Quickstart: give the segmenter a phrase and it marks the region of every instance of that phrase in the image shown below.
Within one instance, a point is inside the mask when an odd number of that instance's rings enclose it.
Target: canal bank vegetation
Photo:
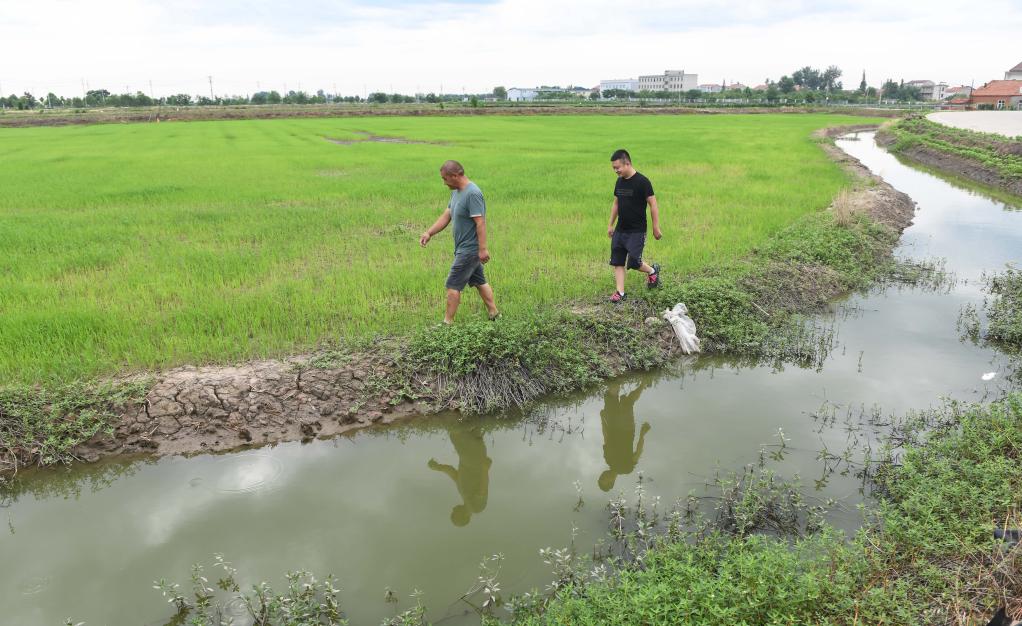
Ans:
[[[955,128],[930,121],[922,116],[912,116],[885,126],[878,132],[878,140],[892,152],[941,171],[963,176],[977,182],[995,187],[1018,196],[1022,196],[1022,137],[1010,138],[1001,135]]]
[[[801,498],[798,483],[779,481],[763,468],[720,481],[721,495],[713,512],[690,524],[692,508],[685,503],[658,514],[657,503],[642,502],[641,490],[633,506],[614,500],[609,506],[611,544],[620,546],[609,566],[566,550],[570,567],[556,569],[552,593],[532,593],[505,603],[515,625],[612,623],[617,624],[984,624],[999,608],[1006,606],[1010,615],[1022,613],[1022,562],[1017,549],[1017,531],[1009,530],[1007,540],[995,539],[994,530],[1017,529],[1022,522],[1022,466],[1017,461],[1022,444],[1022,394],[1015,393],[988,405],[945,404],[942,408],[912,415],[891,423],[878,448],[863,451],[856,469],[874,498],[863,509],[864,525],[851,539],[822,521],[821,509]]]
[[[661,312],[683,301],[696,323],[704,352],[816,365],[827,355],[828,334],[806,322],[805,315],[822,311],[830,298],[866,286],[895,267],[890,253],[912,214],[912,203],[903,194],[866,185],[855,192],[842,193],[831,210],[805,216],[756,249],[749,257],[697,272],[674,282],[666,271],[663,288],[637,293],[621,305],[613,306],[597,301],[576,304],[571,309],[498,324],[483,322],[424,330],[412,339],[407,357],[408,370],[433,377],[442,405],[470,412],[490,411],[522,406],[542,395],[579,389],[600,379],[627,371],[662,366],[678,354],[671,329],[661,320]],[[880,222],[880,213],[895,220],[896,226]]]

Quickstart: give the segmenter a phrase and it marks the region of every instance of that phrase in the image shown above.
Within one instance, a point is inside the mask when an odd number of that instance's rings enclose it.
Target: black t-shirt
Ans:
[[[618,177],[614,192],[618,202],[618,218],[616,230],[620,232],[647,232],[646,206],[648,198],[655,195],[650,180],[637,171],[631,178]]]

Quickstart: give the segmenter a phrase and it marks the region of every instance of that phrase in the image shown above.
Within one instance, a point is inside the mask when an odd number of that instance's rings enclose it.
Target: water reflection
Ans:
[[[488,457],[481,427],[477,424],[470,425],[465,422],[451,424],[447,432],[458,456],[458,467],[442,464],[432,458],[428,462],[429,468],[447,475],[454,482],[463,503],[453,507],[450,517],[452,523],[457,527],[467,526],[473,514],[480,513],[485,509],[488,497],[489,473],[493,461]]]
[[[622,385],[620,380],[611,382],[607,389],[604,400],[604,407],[601,412],[601,422],[604,440],[603,451],[608,468],[599,476],[598,485],[605,493],[612,489],[618,476],[627,475],[633,472],[643,451],[644,439],[651,428],[649,422],[643,422],[636,447],[633,452],[633,443],[635,435],[635,424],[634,406],[642,391],[650,385],[649,378],[644,378],[633,391],[621,395]]]

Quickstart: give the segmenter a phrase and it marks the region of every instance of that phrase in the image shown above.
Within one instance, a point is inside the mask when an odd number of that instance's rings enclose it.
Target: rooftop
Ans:
[[[1022,80],[994,80],[979,88],[973,90],[972,97],[995,96],[1017,96],[1022,94]]]

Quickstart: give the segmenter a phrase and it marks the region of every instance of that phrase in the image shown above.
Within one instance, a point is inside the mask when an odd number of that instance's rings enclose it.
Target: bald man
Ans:
[[[440,175],[445,185],[452,190],[448,206],[434,224],[420,236],[420,245],[425,247],[432,237],[446,228],[449,223],[454,222],[454,259],[445,285],[447,296],[444,324],[452,324],[461,300],[461,293],[466,285],[477,288],[491,321],[499,318],[500,314],[495,304],[493,291],[484,276],[483,265],[491,259],[488,249],[485,217],[486,207],[482,192],[478,186],[466,177],[463,166],[456,161],[448,160],[440,167]]]

